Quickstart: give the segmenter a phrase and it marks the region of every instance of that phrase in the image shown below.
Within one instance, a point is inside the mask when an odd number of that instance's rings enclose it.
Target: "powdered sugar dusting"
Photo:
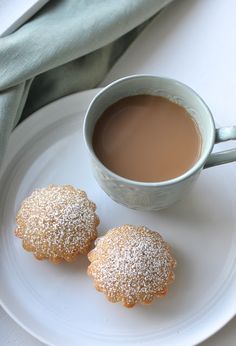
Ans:
[[[88,256],[91,262],[87,273],[93,277],[97,290],[105,292],[111,302],[116,302],[122,300],[125,306],[132,306],[138,301],[146,303],[150,303],[154,296],[164,296],[167,292],[167,286],[174,278],[173,269],[177,263],[171,255],[169,247],[164,241],[160,234],[145,227],[137,227],[129,225],[125,225],[120,227],[112,229],[103,237],[97,240],[96,248],[90,252]]]
[[[48,258],[57,261],[64,259],[69,261],[79,253],[87,253],[92,240],[96,239],[97,233],[96,228],[99,223],[99,219],[95,213],[96,205],[88,199],[86,193],[69,185],[60,186],[56,185],[50,185],[49,187],[35,190],[32,195],[24,200],[17,215],[17,224],[16,235],[23,239],[23,245],[26,250],[33,251],[37,258]]]

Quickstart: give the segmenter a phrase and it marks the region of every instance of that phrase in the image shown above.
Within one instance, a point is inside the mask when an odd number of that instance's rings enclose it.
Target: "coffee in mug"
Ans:
[[[202,143],[200,131],[197,123],[184,107],[162,96],[148,95],[147,94],[124,97],[108,107],[99,118],[95,126],[93,136],[93,145],[94,151],[100,161],[109,169],[120,176],[132,180],[143,182],[157,182],[166,181],[182,175],[194,165],[200,156]]]
[[[125,77],[113,82],[98,92],[90,104],[84,122],[84,138],[90,157],[94,176],[101,188],[114,200],[123,205],[137,210],[154,211],[168,207],[185,196],[197,180],[202,169],[236,161],[236,149],[217,152],[212,152],[215,144],[229,140],[236,139],[236,126],[216,128],[212,115],[208,107],[201,97],[191,88],[180,82],[172,79],[149,75],[134,75]]]

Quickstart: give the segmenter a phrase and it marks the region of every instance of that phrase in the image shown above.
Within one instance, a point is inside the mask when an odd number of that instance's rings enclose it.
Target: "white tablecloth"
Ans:
[[[224,125],[236,124],[236,113],[235,109],[236,89],[236,0],[178,0],[155,19],[136,41],[132,45],[115,66],[104,81],[103,85],[122,76],[139,73],[147,73],[166,76],[177,79],[191,86],[203,97],[210,107],[217,122]],[[0,346],[43,346],[43,344],[35,339],[22,329],[0,308]],[[229,323],[219,332],[200,345],[202,346],[236,346],[236,317]]]

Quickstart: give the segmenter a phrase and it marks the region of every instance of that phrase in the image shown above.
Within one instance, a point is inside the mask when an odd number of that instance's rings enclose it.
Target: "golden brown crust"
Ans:
[[[97,238],[97,227],[99,223],[99,219],[95,212],[97,206],[88,199],[86,193],[69,185],[60,186],[56,185],[51,185],[46,188],[38,189],[34,191],[31,195],[23,201],[16,217],[17,227],[15,231],[16,236],[22,239],[22,245],[25,250],[33,253],[38,260],[42,260],[47,259],[53,263],[57,264],[63,261],[74,262],[79,254],[87,254],[91,248],[92,242]]]
[[[132,307],[137,303],[149,304],[153,301],[154,297],[164,297],[168,291],[168,286],[174,279],[174,274],[173,270],[176,265],[176,261],[172,256],[170,252],[170,248],[160,235],[160,234],[145,227],[136,227],[129,224],[109,230],[105,236],[96,240],[96,246],[93,250],[89,252],[88,257],[91,263],[88,268],[87,274],[93,278],[95,287],[97,291],[105,293],[109,301],[114,303],[121,301],[125,307]]]

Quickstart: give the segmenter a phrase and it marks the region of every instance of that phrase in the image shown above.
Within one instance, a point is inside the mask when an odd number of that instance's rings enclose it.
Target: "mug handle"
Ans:
[[[236,161],[236,149],[232,149],[224,151],[210,154],[210,155],[206,162],[203,169],[231,162]],[[216,129],[216,132],[215,143],[218,143],[230,140],[236,140],[236,126],[232,126],[230,127],[224,127]]]

